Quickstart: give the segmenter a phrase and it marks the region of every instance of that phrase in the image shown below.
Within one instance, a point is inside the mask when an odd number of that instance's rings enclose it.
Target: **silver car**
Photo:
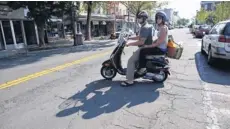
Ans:
[[[225,59],[230,60],[230,20],[226,21],[224,21],[220,22],[213,27],[209,32],[210,33],[205,34],[205,35],[202,40],[201,51],[202,54],[208,54],[208,64],[212,65],[215,61],[215,59]]]

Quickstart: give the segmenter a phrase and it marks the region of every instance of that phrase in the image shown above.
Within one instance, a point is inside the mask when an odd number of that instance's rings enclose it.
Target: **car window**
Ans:
[[[211,29],[210,34],[217,34],[217,27],[220,25],[218,24],[216,25]]]
[[[210,29],[211,27],[207,25],[204,25],[200,26],[200,29]]]
[[[225,30],[224,34],[228,36],[230,36],[230,23],[228,23],[225,29]]]
[[[225,23],[221,23],[223,24],[219,24],[219,26],[217,28],[217,34],[223,34],[224,29],[226,25]]]
[[[226,25],[225,23],[219,23],[221,24],[216,24],[218,25],[214,26],[210,32],[210,34],[219,34],[217,35],[223,34],[224,28]]]

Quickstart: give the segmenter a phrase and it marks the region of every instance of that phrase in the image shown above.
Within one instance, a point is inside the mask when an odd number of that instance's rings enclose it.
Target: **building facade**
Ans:
[[[200,7],[207,11],[214,11],[216,9],[216,5],[222,1],[201,1],[200,5],[202,6]]]
[[[107,15],[113,15],[115,17],[114,20],[116,22],[115,25],[116,30],[122,29],[121,28],[124,24],[125,23],[129,23],[131,29],[134,29],[135,21],[135,15],[130,12],[126,6],[119,2],[112,1],[107,3]]]
[[[6,2],[0,2],[0,51],[9,50],[13,50],[22,49],[26,47],[26,45],[34,44],[38,44],[39,42],[38,38],[37,27],[33,20],[27,18],[27,14],[28,10],[21,8],[17,10],[13,10],[7,6],[6,7]]]

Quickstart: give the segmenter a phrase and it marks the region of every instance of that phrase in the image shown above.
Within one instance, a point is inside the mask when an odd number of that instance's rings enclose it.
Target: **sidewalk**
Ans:
[[[0,51],[0,59],[3,58],[17,57],[23,55],[31,53],[41,53],[45,51],[52,51],[68,49],[79,51],[88,51],[94,49],[98,49],[96,48],[111,46],[115,45],[116,40],[98,40],[84,41],[83,45],[75,46],[73,46],[73,42],[72,38],[71,40],[65,39],[61,39],[63,40],[59,40],[52,42],[51,41],[48,45],[47,43],[46,46],[40,47],[37,45],[29,45],[27,49],[29,50],[27,51],[26,49],[10,50]]]
[[[74,44],[72,43],[74,42],[73,39],[58,39],[60,40],[53,41],[49,41],[48,45],[47,43],[46,46],[39,47],[38,45],[32,45],[28,46],[28,51],[33,51],[46,50],[59,48],[72,47],[73,47]],[[104,39],[106,40],[100,40],[100,37],[97,37],[95,38],[90,41],[83,41],[83,45],[90,44],[101,43],[106,42],[110,42],[110,41],[112,42],[116,40]],[[79,46],[81,46],[80,44]]]

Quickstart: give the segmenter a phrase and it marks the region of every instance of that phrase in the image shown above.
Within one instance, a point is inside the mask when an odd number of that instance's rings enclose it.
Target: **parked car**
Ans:
[[[217,59],[225,59],[230,60],[230,20],[226,21],[219,22],[218,24],[217,24],[206,34],[205,35],[202,40],[201,51],[202,54],[207,54],[208,56],[208,64],[212,65],[215,61]]]
[[[171,30],[175,28],[173,26],[169,26],[169,30]]]
[[[202,38],[203,37],[205,33],[207,33],[211,30],[211,26],[207,25],[201,25],[196,29],[195,30],[194,34],[196,38],[200,38],[198,37]]]
[[[191,30],[191,33],[194,34],[195,34],[195,32],[199,27],[199,25],[194,25]]]

